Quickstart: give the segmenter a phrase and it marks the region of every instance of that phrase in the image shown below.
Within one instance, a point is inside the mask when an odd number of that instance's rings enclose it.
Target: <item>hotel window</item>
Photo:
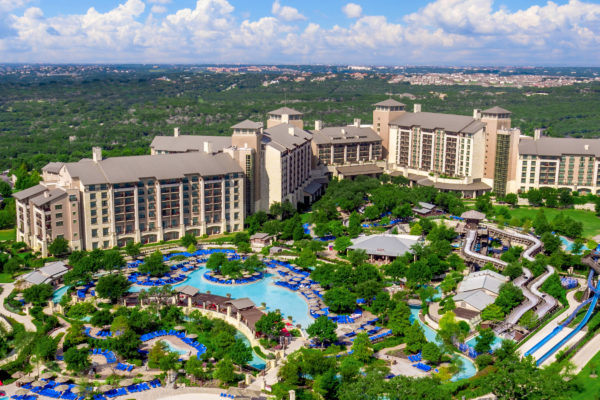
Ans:
[[[57,223],[56,221],[56,226],[59,227],[63,226],[63,221],[58,221]]]
[[[91,233],[92,235],[92,237],[97,237],[98,235],[98,230],[96,229],[92,229]]]
[[[60,205],[55,205],[55,210],[58,210],[62,209],[62,205],[58,204]]]
[[[107,236],[109,233],[109,229],[107,228],[103,228],[103,236]]]

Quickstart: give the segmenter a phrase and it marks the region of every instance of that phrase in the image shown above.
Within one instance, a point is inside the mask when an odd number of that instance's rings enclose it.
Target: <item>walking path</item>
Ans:
[[[14,288],[14,284],[10,283],[1,284],[3,290],[0,296],[0,314],[11,318],[24,325],[27,331],[35,331],[37,330],[35,326],[32,322],[29,316],[25,316],[14,313],[5,308],[4,300],[10,295]]]
[[[394,350],[403,349],[407,344],[403,344],[390,348],[383,349],[383,350],[374,354],[375,357],[382,360],[389,361],[390,373],[396,375],[400,375],[412,377],[421,377],[428,376],[429,374],[419,369],[412,366],[413,363],[404,358],[388,355],[387,353]]]
[[[596,354],[600,348],[600,334],[595,336],[588,342],[572,357],[570,361],[575,365],[574,374],[578,374]]]
[[[282,364],[282,360],[279,359],[276,366],[267,370],[265,376],[257,376],[254,382],[251,383],[248,387],[248,389],[257,391],[261,391],[261,385],[264,380],[265,386],[270,386],[278,382],[278,372]],[[300,338],[295,338],[288,347],[285,351],[285,355],[290,354],[304,346],[305,341]]]

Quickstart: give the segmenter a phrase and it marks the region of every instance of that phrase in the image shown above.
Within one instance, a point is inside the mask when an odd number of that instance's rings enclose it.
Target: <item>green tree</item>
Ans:
[[[558,251],[562,247],[562,243],[559,237],[555,235],[550,232],[546,232],[541,235],[541,240],[544,245],[544,252],[547,254],[552,254]]]
[[[348,228],[348,232],[350,237],[354,238],[358,236],[362,231],[361,221],[360,216],[356,211],[353,211],[350,215],[349,219]]]
[[[88,348],[78,349],[75,347],[70,347],[64,354],[64,360],[69,370],[75,372],[73,373],[79,374],[85,371],[90,367]]]
[[[513,193],[509,193],[504,197],[504,201],[507,203],[512,207],[514,207],[518,202],[518,198],[517,194]]]
[[[428,342],[423,346],[422,351],[422,358],[433,364],[437,364],[440,362],[442,355],[442,351],[439,346],[432,342]]]
[[[60,236],[58,236],[52,241],[48,247],[48,252],[54,256],[58,256],[63,255],[69,252],[69,244],[67,240]]]
[[[497,305],[492,303],[485,307],[481,314],[481,317],[483,321],[502,321],[504,318],[505,314],[501,307]]]
[[[23,291],[23,297],[26,302],[31,303],[35,305],[45,305],[52,296],[53,292],[53,287],[49,284],[37,284],[39,285],[34,285],[28,288]]]
[[[152,276],[162,276],[167,273],[171,269],[163,261],[163,256],[161,252],[157,250],[153,253],[145,258],[143,263],[138,267],[139,272],[144,273],[148,273]]]
[[[148,366],[151,368],[160,368],[160,360],[166,356],[168,348],[164,342],[159,340],[153,345],[148,354]]]
[[[333,312],[342,314],[352,312],[356,307],[356,296],[354,295],[345,288],[341,287],[334,287],[326,292],[323,299],[325,303],[329,308]]]
[[[521,290],[509,282],[502,285],[500,289],[499,294],[494,303],[501,308],[504,314],[508,314],[511,310],[523,301],[524,296]]]
[[[281,314],[278,312],[269,312],[264,315],[256,322],[255,327],[256,330],[270,338],[274,338],[279,336],[281,332],[285,325],[282,320]]]
[[[128,241],[125,247],[125,250],[126,254],[134,259],[138,257],[141,253],[141,243],[136,243],[132,241]]]
[[[330,343],[334,342],[337,338],[336,330],[338,325],[326,316],[322,315],[315,320],[307,329],[307,332],[310,338],[314,338],[320,343]]]
[[[495,338],[494,332],[491,329],[487,328],[486,329],[482,329],[476,339],[476,343],[474,347],[475,351],[479,353],[486,353],[490,351],[491,347],[494,342]]]
[[[334,246],[334,250],[335,250],[341,253],[345,252],[348,247],[352,245],[352,243],[351,239],[347,236],[340,236],[335,239]]]
[[[396,302],[394,308],[389,312],[388,317],[389,318],[387,326],[391,329],[393,334],[397,336],[404,335],[407,330],[411,325],[410,320],[410,308],[405,302],[401,301],[400,302]]]
[[[427,342],[426,338],[422,329],[418,322],[414,322],[405,332],[405,336],[406,348],[410,353],[416,353],[422,349]]]
[[[236,380],[234,365],[232,361],[228,358],[224,358],[217,363],[214,373],[214,378],[220,381],[224,384],[232,383]]]
[[[131,284],[123,275],[119,274],[109,274],[111,275],[106,275],[99,278],[96,288],[96,292],[99,297],[111,300],[112,303],[114,303],[125,295],[128,291],[131,285]]]
[[[139,337],[136,333],[131,330],[124,330],[121,334],[115,337],[112,341],[112,349],[118,353],[121,356],[127,359],[132,359],[140,357],[138,351],[142,343]]]
[[[197,242],[196,236],[192,234],[188,233],[181,237],[180,242],[183,247],[187,248],[192,245],[195,246],[196,246]]]
[[[124,267],[126,263],[120,252],[117,250],[109,250],[104,252],[102,262],[104,268],[110,271],[116,269],[120,269]]]
[[[352,346],[353,356],[357,358],[360,362],[366,363],[370,360],[373,354],[373,349],[372,344],[369,338],[368,334],[363,332],[356,335]]]
[[[523,275],[523,269],[521,263],[517,261],[508,264],[503,271],[503,274],[513,280],[522,275]]]
[[[538,322],[538,318],[534,311],[533,310],[529,310],[523,314],[519,321],[519,325],[523,326],[525,328],[530,330],[534,328],[537,324]]]

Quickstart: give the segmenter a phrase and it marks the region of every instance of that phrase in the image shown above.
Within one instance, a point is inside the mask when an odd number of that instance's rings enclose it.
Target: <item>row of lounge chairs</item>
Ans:
[[[98,394],[93,396],[94,400],[105,400],[108,398],[112,398],[140,392],[150,390],[161,386],[160,380],[156,379],[148,383],[133,384],[124,388],[112,389],[103,393],[104,394]]]
[[[418,362],[422,360],[422,355],[420,351],[419,353],[418,353],[414,355],[410,355],[408,356],[408,360],[412,362]]]
[[[412,365],[412,366],[417,368],[423,371],[428,372],[432,370],[432,367],[426,364],[420,362],[418,363]]]
[[[101,355],[105,357],[108,364],[115,363],[117,360],[115,355],[112,351],[108,350],[98,349],[100,348],[95,348],[90,351],[92,355]]]
[[[235,399],[235,395],[231,394],[224,393],[220,393],[220,396],[219,397],[234,399]]]
[[[131,365],[120,363],[119,362],[115,368],[115,369],[124,371],[129,372],[133,371],[134,365]]]

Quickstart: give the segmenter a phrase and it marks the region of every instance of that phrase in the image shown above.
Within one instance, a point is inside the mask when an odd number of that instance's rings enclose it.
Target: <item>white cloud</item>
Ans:
[[[345,13],[354,20],[329,28],[312,22],[297,22],[305,18],[297,9],[283,5],[277,0],[272,5],[272,15],[252,20],[240,9],[238,13],[227,0],[197,0],[193,7],[167,12],[165,0],[152,0],[151,15],[144,15],[145,7],[143,0],[123,0],[122,4],[106,12],[98,12],[94,7],[81,14],[47,17],[40,7],[31,7],[19,12],[17,7],[0,14],[0,59],[6,62],[238,62],[342,63],[349,62],[371,63],[522,64],[579,64],[596,65],[600,63],[600,5],[576,0],[560,5],[552,2],[515,11],[494,7],[494,0],[435,0],[398,21],[387,16],[364,15],[356,9]],[[26,5],[26,0],[8,1],[0,0],[0,7]]]
[[[32,0],[0,0],[0,11],[5,12],[14,10],[23,7],[31,1]]]
[[[355,3],[349,3],[342,7],[342,9],[343,13],[349,18],[359,18],[362,14],[362,7],[359,5]]]
[[[158,5],[153,5],[151,9],[151,12],[157,14],[165,13],[167,10],[168,9],[164,6]]]
[[[173,1],[171,0],[146,0],[149,2],[147,3],[156,4],[169,4]]]
[[[272,14],[280,18],[285,21],[290,21],[303,20],[307,18],[300,13],[297,9],[289,6],[281,6],[280,0],[275,0],[272,6]]]

